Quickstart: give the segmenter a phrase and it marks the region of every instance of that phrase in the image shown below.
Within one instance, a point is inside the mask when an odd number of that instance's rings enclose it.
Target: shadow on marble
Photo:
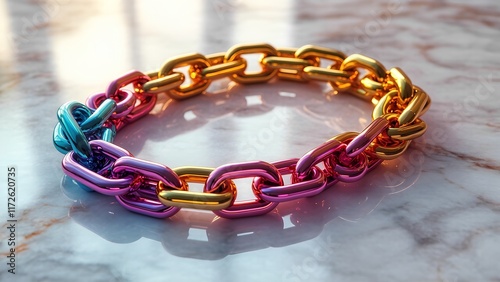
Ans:
[[[209,212],[184,209],[170,219],[154,219],[127,211],[114,198],[81,190],[73,180],[66,176],[62,178],[61,187],[63,193],[74,202],[69,211],[70,217],[77,223],[108,241],[123,244],[132,243],[144,237],[160,242],[167,252],[177,256],[208,260],[220,259],[227,256],[272,247],[282,247],[313,239],[322,233],[325,225],[336,219],[348,221],[357,221],[366,216],[376,208],[384,198],[392,194],[401,192],[411,187],[420,177],[424,155],[416,149],[411,149],[405,155],[395,160],[383,163],[363,179],[355,183],[338,183],[317,196],[279,204],[273,212],[263,216],[233,220],[220,218]],[[117,143],[135,153],[141,151],[147,139],[163,141],[180,134],[194,130],[223,115],[250,116],[260,115],[270,112],[277,106],[294,107],[303,115],[310,119],[317,119],[323,123],[328,123],[328,116],[315,111],[314,104],[324,103],[329,99],[336,99],[352,106],[347,107],[349,114],[340,114],[331,124],[352,126],[352,121],[342,120],[348,116],[366,115],[369,107],[364,102],[345,95],[335,95],[331,92],[324,95],[310,95],[311,91],[322,92],[318,85],[286,84],[280,83],[278,88],[267,85],[266,93],[261,93],[262,88],[242,87],[230,84],[229,88],[181,102],[163,99],[155,113],[126,128]],[[358,124],[357,127],[364,128],[365,124]],[[347,131],[343,128],[335,128],[340,131]],[[353,115],[352,110],[361,112]],[[140,126],[146,122],[147,126]]]

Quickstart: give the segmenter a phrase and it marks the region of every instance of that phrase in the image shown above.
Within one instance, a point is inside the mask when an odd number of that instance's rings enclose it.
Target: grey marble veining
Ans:
[[[16,275],[7,272],[8,235],[6,190],[0,189],[0,281],[9,281],[247,281],[499,281],[500,235],[500,151],[496,148],[500,137],[500,53],[500,5],[495,1],[311,1],[245,1],[235,0],[197,1],[17,1],[11,0],[0,3],[0,113],[0,181],[5,188],[7,166],[15,165],[18,170],[16,249]],[[278,205],[276,212],[260,217],[238,220],[220,220],[211,213],[184,210],[170,219],[158,220],[131,213],[119,206],[114,198],[82,191],[60,170],[61,155],[53,147],[51,137],[59,105],[70,100],[84,101],[88,95],[102,91],[112,79],[131,69],[156,70],[168,57],[191,52],[210,53],[224,51],[235,43],[268,42],[276,46],[300,47],[305,44],[314,44],[375,57],[387,67],[399,66],[432,97],[432,106],[423,118],[429,126],[427,134],[413,142],[403,157],[384,163],[358,183],[337,185],[315,197]],[[266,85],[239,86],[223,80],[212,83],[209,96],[172,103],[163,98],[153,114],[120,131],[116,142],[138,157],[175,167],[184,165],[217,166],[225,163],[255,159],[272,161],[299,156],[339,132],[361,130],[370,122],[371,106],[348,95],[334,95],[326,84],[301,84],[277,81]],[[248,183],[241,182],[239,200],[252,197]]]

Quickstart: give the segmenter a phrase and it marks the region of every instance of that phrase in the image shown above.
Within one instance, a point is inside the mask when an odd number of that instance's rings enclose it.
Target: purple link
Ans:
[[[161,181],[172,187],[182,190],[184,189],[182,183],[177,174],[167,167],[160,164],[139,159],[132,157],[122,157],[114,163],[112,171],[112,176],[116,178],[121,178],[131,174],[139,183],[133,183],[134,191],[124,195],[116,196],[117,201],[127,209],[134,212],[158,218],[163,218],[172,216],[181,209],[177,207],[171,207],[163,205],[158,199],[156,192],[157,183]]]
[[[74,151],[71,151],[65,155],[62,162],[62,166],[65,173],[66,174],[82,184],[99,193],[112,196],[122,195],[129,192],[129,188],[133,180],[132,176],[120,179],[110,179],[103,174],[107,173],[107,168],[102,168],[96,172],[93,171],[77,161]],[[97,155],[104,155],[109,161],[108,167],[118,159],[122,157],[127,157],[132,156],[128,151],[111,143],[100,140],[93,140],[89,142],[93,155],[93,160],[97,160]]]
[[[343,143],[335,139],[331,139],[318,147],[310,151],[300,158],[297,163],[296,167],[296,171],[297,177],[301,180],[306,179],[314,166],[319,163],[327,159],[334,151],[338,150],[339,146],[343,144]]]
[[[347,145],[346,152],[348,157],[355,157],[366,149],[376,137],[386,129],[387,129],[389,125],[389,121],[383,117],[379,117],[371,122],[366,128]]]
[[[112,81],[109,85],[105,94],[106,98],[112,98],[118,94],[122,89],[125,85],[136,83],[143,84],[146,82],[151,80],[151,78],[145,74],[141,72],[136,70],[133,70],[116,79]]]
[[[266,185],[265,180],[261,177],[256,177],[253,182],[254,193],[258,193],[263,200],[275,202],[283,202],[316,195],[322,192],[327,186],[327,179],[321,169],[317,166],[313,166],[309,177],[311,179],[299,180],[294,173],[298,159],[291,159],[273,163],[273,165],[277,167],[279,171],[282,175],[287,174],[292,174],[292,184],[281,186],[272,186]]]
[[[283,186],[283,181],[281,175],[276,167],[269,163],[261,161],[253,161],[251,162],[228,164],[216,168],[209,176],[205,183],[204,192],[210,193],[216,190],[220,184],[227,180],[250,177],[262,177],[267,183],[278,186]],[[276,202],[269,202],[261,199],[259,195],[254,192],[256,199],[248,201],[244,201],[236,202],[231,206],[225,209],[213,211],[216,215],[226,218],[237,218],[262,215],[272,211],[279,204]]]

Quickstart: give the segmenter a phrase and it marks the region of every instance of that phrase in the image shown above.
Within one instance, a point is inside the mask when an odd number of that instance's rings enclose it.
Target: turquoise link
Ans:
[[[90,109],[84,105],[78,102],[73,101],[62,105],[57,112],[58,119],[65,137],[66,137],[73,150],[78,156],[82,158],[87,159],[91,157],[92,153],[89,143],[86,137],[82,131],[78,123],[73,115],[73,111],[79,110],[79,113],[83,115],[84,120],[91,116],[92,113]]]
[[[113,99],[106,99],[92,114],[92,115],[82,122],[80,126],[83,132],[92,131],[98,130],[109,118],[113,113],[116,109],[117,105]]]
[[[54,145],[58,151],[64,154],[72,150],[80,157],[84,159],[88,159],[93,155],[88,141],[97,138],[111,143],[116,135],[116,129],[114,123],[106,123],[116,109],[116,102],[111,99],[106,99],[95,111],[80,103],[75,101],[66,103],[59,108],[57,114],[59,122],[54,128],[53,137],[53,141]]]

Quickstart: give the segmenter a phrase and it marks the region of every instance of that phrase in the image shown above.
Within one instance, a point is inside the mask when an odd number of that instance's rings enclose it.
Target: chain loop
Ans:
[[[254,161],[256,162],[237,163],[224,165],[217,168],[211,173],[206,181],[204,189],[204,193],[214,193],[223,182],[227,180],[250,177],[262,177],[266,183],[273,185],[279,186],[283,185],[283,181],[278,169],[271,164],[261,161]],[[269,202],[262,199],[260,197],[253,188],[256,199],[250,201],[234,202],[233,205],[226,209],[214,211],[215,214],[221,217],[228,218],[244,217],[260,215],[270,212],[276,207],[277,202]]]
[[[181,209],[177,207],[163,205],[156,195],[156,187],[159,182],[166,183],[171,187],[175,187],[175,189],[180,190],[185,189],[176,173],[169,168],[163,165],[131,157],[125,156],[118,159],[113,165],[111,172],[111,177],[120,179],[121,178],[132,177],[133,180],[130,186],[130,191],[123,195],[117,195],[116,198],[125,208],[134,212],[158,218],[163,218],[172,216]]]
[[[195,192],[189,191],[189,187],[188,182],[199,183],[203,184],[207,179],[210,173],[214,171],[214,168],[198,167],[180,167],[173,170],[179,177],[185,189],[180,190],[174,187],[174,189],[168,184],[159,180],[156,190],[159,200],[164,204],[170,206],[174,206],[182,208],[191,208],[207,210],[220,210],[228,207],[233,204],[236,198],[236,186],[233,181],[227,180],[220,184],[216,191],[212,193]]]
[[[273,163],[273,164],[279,171],[281,175],[291,174],[292,184],[279,186],[272,186],[266,185],[264,177],[256,177],[253,181],[253,190],[263,199],[270,202],[282,202],[294,200],[301,198],[314,196],[322,192],[327,186],[327,179],[323,172],[319,167],[315,166],[311,167],[310,179],[299,180],[296,176],[295,169],[298,159],[291,159]]]
[[[377,60],[358,54],[347,56],[338,50],[310,45],[306,45],[299,48],[275,48],[267,43],[235,45],[224,53],[216,53],[206,56],[196,53],[175,57],[166,61],[159,71],[145,73],[133,70],[111,82],[105,92],[92,95],[86,100],[86,106],[77,102],[69,102],[60,107],[57,114],[59,121],[54,128],[53,139],[56,149],[65,154],[62,164],[65,173],[77,181],[82,188],[94,190],[105,195],[115,196],[117,201],[128,210],[150,216],[160,218],[172,216],[182,208],[210,210],[220,217],[232,218],[262,215],[274,210],[278,203],[316,195],[339,181],[348,182],[356,181],[384,160],[394,159],[406,151],[411,142],[425,133],[427,125],[420,117],[430,108],[431,98],[420,88],[414,85],[401,69],[392,67],[389,71]],[[347,132],[335,136],[297,159],[289,159],[272,163],[256,161],[223,165],[217,168],[191,167],[180,167],[173,170],[163,165],[135,158],[126,150],[112,144],[117,131],[151,112],[155,106],[159,94],[166,93],[170,98],[178,100],[186,99],[203,93],[213,80],[227,77],[241,84],[266,82],[276,77],[301,82],[313,80],[328,82],[336,92],[347,92],[364,99],[370,99],[375,106],[372,115],[373,120],[361,133]],[[233,179],[252,177],[252,192],[256,198],[248,201],[236,201],[237,189]],[[245,55],[263,54],[259,62],[262,70],[248,73]],[[202,192],[189,191],[189,183],[204,184]],[[284,184],[284,175],[290,175],[290,183]],[[191,80],[185,86],[186,75]],[[181,67],[186,67],[188,71],[180,72]],[[204,99],[212,99],[210,94]]]
[[[229,49],[225,55],[224,62],[226,63],[241,60],[241,56],[244,55],[259,53],[262,53],[263,55],[261,62],[262,70],[258,72],[254,72],[248,73],[244,70],[239,73],[234,74],[230,77],[235,82],[243,84],[268,82],[271,79],[276,75],[278,71],[277,69],[267,68],[265,64],[262,63],[262,60],[264,58],[270,56],[277,56],[277,50],[269,44],[259,43],[261,44],[243,44],[234,46],[230,49]]]

